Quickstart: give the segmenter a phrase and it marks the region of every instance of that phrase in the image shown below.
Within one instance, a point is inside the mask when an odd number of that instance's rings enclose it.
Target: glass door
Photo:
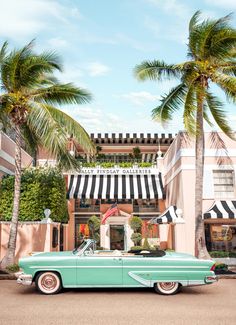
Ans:
[[[124,250],[124,225],[110,225],[110,249],[113,250],[117,249],[120,250]]]

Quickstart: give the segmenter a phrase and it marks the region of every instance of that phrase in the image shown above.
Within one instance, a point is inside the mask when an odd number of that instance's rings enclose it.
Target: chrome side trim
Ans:
[[[120,265],[110,266],[71,266],[52,265],[46,266],[39,265],[37,266],[31,266],[29,267],[33,269],[42,268],[127,268],[131,269],[136,268],[142,269],[143,268],[159,268],[184,269],[209,269],[209,266],[161,266],[157,265],[149,266],[124,266]]]

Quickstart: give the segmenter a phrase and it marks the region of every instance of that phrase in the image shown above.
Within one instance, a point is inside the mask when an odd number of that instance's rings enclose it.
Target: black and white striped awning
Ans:
[[[208,211],[203,214],[203,218],[206,219],[236,219],[236,200],[228,200],[226,201],[215,201],[213,205]]]
[[[149,175],[71,175],[69,181],[69,186],[67,194],[68,199],[78,198],[105,199],[164,199],[164,191],[161,177],[161,173],[157,174]]]
[[[158,224],[175,223],[184,223],[184,219],[176,213],[177,209],[177,207],[175,206],[170,206],[163,214],[157,217],[150,220],[150,223],[153,224]]]

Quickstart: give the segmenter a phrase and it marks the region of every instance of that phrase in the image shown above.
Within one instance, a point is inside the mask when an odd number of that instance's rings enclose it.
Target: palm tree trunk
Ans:
[[[197,110],[196,122],[197,128],[196,134],[195,153],[195,166],[196,170],[195,189],[195,256],[202,258],[211,258],[206,248],[205,235],[204,222],[202,218],[202,211],[203,189],[203,181],[204,159],[204,151],[205,143],[204,138],[203,115],[203,109],[204,97],[201,93],[198,97]]]
[[[19,213],[20,197],[21,175],[21,140],[20,127],[17,123],[15,126],[15,136],[16,134],[15,140],[16,144],[15,151],[15,175],[14,194],[13,209],[9,238],[7,252],[1,263],[1,268],[4,269],[9,265],[10,265],[14,264],[15,258],[16,241],[17,237],[18,219]]]

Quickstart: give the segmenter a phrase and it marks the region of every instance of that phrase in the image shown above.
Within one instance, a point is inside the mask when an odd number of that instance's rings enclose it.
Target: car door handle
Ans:
[[[122,260],[120,256],[119,258],[113,258],[113,260],[120,261]]]

